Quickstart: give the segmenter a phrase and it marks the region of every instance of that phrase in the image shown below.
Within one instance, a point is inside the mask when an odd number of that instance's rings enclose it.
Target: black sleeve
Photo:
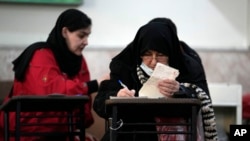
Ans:
[[[91,80],[93,81],[86,82],[86,83],[88,87],[88,94],[95,93],[93,92],[97,92],[98,88],[98,84],[97,80]]]
[[[196,91],[195,93],[194,89],[189,88],[191,87],[186,87],[182,84],[180,84],[180,88],[178,92],[174,93],[173,97],[176,98],[197,98]]]
[[[108,119],[108,115],[106,109],[105,101],[111,97],[109,96],[116,96],[118,92],[121,87],[117,82],[115,84],[114,80],[106,80],[102,81],[97,94],[94,100],[93,107],[94,111],[101,117],[107,119]]]

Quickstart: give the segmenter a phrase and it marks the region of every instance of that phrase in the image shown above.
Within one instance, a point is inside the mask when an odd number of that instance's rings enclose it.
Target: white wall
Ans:
[[[153,18],[158,17],[169,17],[175,22],[178,28],[179,37],[195,48],[200,49],[235,49],[244,50],[248,48],[249,44],[249,9],[249,0],[176,0],[83,0],[84,4],[76,7],[89,15],[93,21],[93,29],[89,42],[91,47],[105,47],[109,48],[118,47],[123,47],[133,39],[138,28]],[[0,46],[7,46],[24,47],[33,42],[46,39],[51,29],[54,25],[57,17],[64,9],[73,7],[71,6],[59,6],[29,5],[6,4],[0,3]]]
[[[248,43],[247,41],[248,47],[250,50],[250,14],[247,14],[247,17],[248,21],[247,19],[248,31],[247,38],[248,40],[247,39]],[[250,0],[248,0],[247,5],[247,13],[250,13]]]

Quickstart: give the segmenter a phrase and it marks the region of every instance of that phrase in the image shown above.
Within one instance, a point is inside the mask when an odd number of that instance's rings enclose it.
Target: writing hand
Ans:
[[[129,90],[128,88],[123,88],[119,90],[117,94],[117,97],[134,97],[135,93],[135,90],[131,89],[133,90]]]

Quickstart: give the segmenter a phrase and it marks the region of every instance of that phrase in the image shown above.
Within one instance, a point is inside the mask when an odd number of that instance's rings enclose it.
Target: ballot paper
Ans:
[[[120,97],[114,96],[110,96],[110,99],[145,99],[148,98],[144,96],[138,97]]]
[[[176,69],[169,66],[165,65],[161,63],[157,63],[155,68],[152,74],[148,80],[144,83],[142,87],[139,91],[139,97],[156,98],[164,97],[164,95],[160,93],[160,92],[157,86],[159,81],[159,80],[168,79],[175,79],[179,74],[179,70]]]

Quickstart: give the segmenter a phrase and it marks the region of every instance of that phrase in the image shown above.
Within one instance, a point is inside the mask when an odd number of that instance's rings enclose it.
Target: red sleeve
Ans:
[[[74,78],[70,79],[62,72],[60,70],[55,59],[51,50],[49,49],[40,49],[35,52],[32,58],[29,66],[26,73],[24,82],[19,82],[15,81],[14,88],[14,95],[32,94],[33,95],[45,95],[55,93],[70,95],[75,95],[79,94],[88,95],[88,86],[84,83],[90,81],[90,76],[88,68],[85,59],[83,58],[81,70]],[[92,102],[91,98],[89,102],[85,106],[85,125],[90,126],[93,122],[93,118],[91,112]]]
[[[23,82],[22,83],[25,93],[30,93],[39,95],[44,94],[59,93],[69,95],[83,94],[87,94],[88,90],[88,87],[84,84],[90,80],[89,71],[86,64],[86,63],[83,57],[83,61],[81,69],[78,75],[71,79],[68,78],[67,75],[60,71],[60,70],[53,55],[51,50],[47,49],[40,49],[34,53],[34,55],[27,70],[25,78],[25,81]]]

